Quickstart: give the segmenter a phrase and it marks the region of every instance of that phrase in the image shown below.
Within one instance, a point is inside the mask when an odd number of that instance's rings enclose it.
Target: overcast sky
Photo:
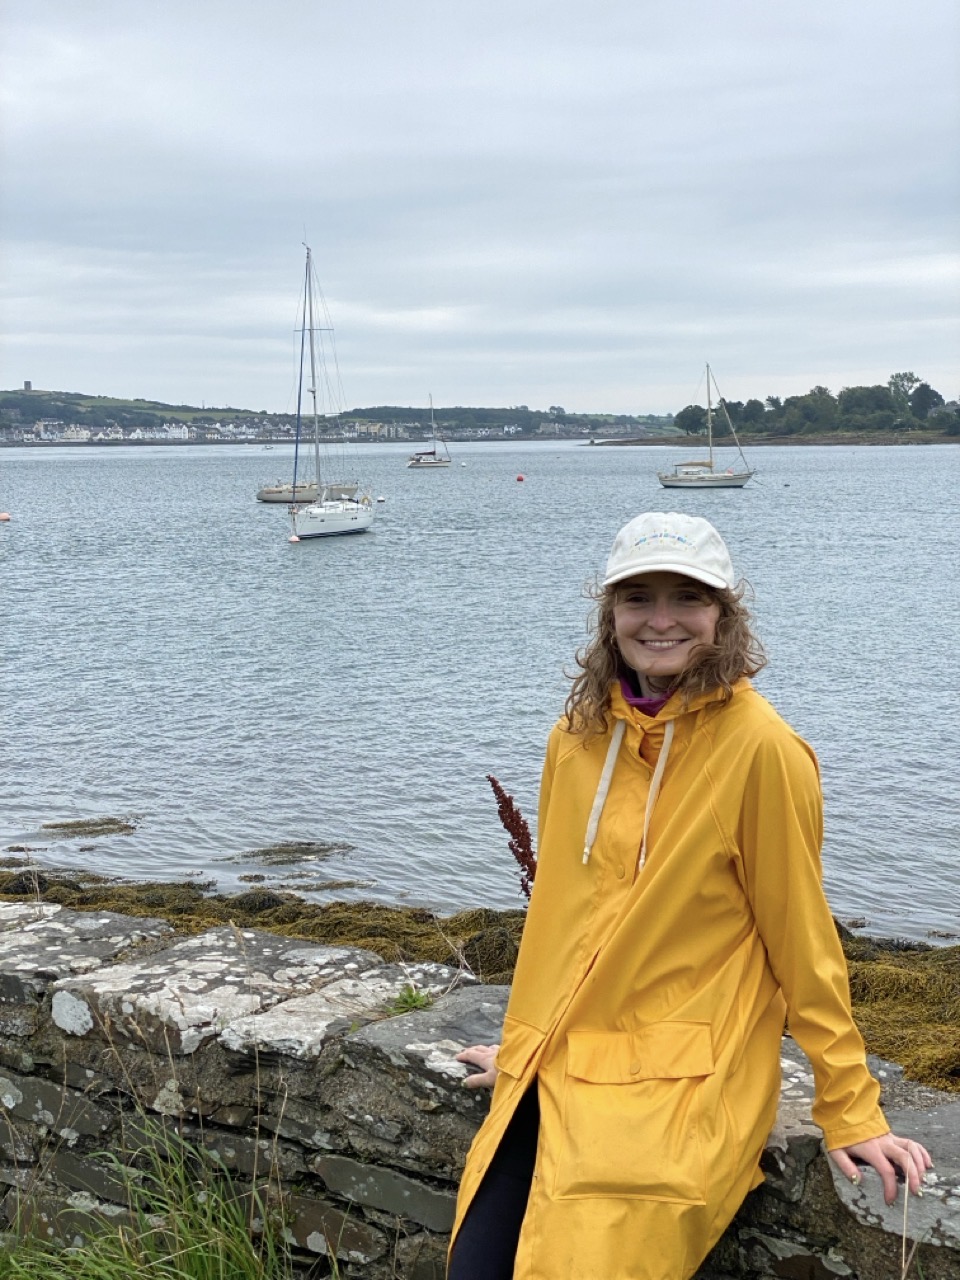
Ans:
[[[499,0],[5,0],[2,23],[4,331],[0,384],[186,402],[286,410],[294,399],[293,333],[306,235],[333,315],[347,405],[425,404],[518,405],[618,412],[675,412],[692,399],[707,359],[731,399],[885,381],[892,371],[913,370],[951,399],[960,392],[958,180],[960,10],[949,0]]]

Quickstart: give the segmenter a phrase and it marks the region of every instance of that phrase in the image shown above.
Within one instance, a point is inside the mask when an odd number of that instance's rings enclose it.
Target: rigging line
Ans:
[[[290,381],[286,402],[286,413],[290,414],[290,407],[294,399],[294,388],[299,384],[298,365],[297,338],[301,336],[301,326],[299,322],[303,308],[304,296],[302,292],[298,296],[294,318],[294,323],[290,331],[291,343],[291,349],[290,356],[291,360]]]
[[[319,300],[330,337],[329,343],[335,378],[331,391],[331,403],[335,403],[338,413],[343,411],[345,400],[336,346],[334,328],[325,297],[318,283]]]
[[[327,417],[335,427],[335,456],[344,481],[349,480],[346,451],[341,418],[345,404],[345,399],[337,352],[334,327],[322,286],[315,277],[317,295],[325,324],[321,337],[321,348],[324,353],[322,368],[326,405],[328,410]],[[323,333],[330,335],[324,340]]]
[[[688,403],[694,405],[699,403],[698,397],[699,397],[701,387],[704,383],[705,373],[701,372],[692,394],[692,396]]]
[[[723,397],[715,377],[711,369],[710,375],[713,379],[713,384],[715,389],[727,423],[728,428],[736,444],[739,455],[747,469],[749,469],[749,464],[746,459],[743,450],[726,406],[725,398]]]
[[[295,436],[292,501],[296,504],[296,498],[298,458],[301,428],[303,376],[306,334],[306,301],[304,296],[303,322],[301,333],[298,386],[297,395]]]
[[[324,427],[324,456],[328,465],[334,463],[339,469],[339,481],[343,484],[356,482],[359,488],[358,459],[347,453],[348,443],[344,435],[342,415],[345,411],[345,398],[337,353],[334,326],[312,255],[310,260],[311,297],[318,314],[310,323],[311,344],[316,336],[318,367],[314,379],[315,388],[322,390]]]

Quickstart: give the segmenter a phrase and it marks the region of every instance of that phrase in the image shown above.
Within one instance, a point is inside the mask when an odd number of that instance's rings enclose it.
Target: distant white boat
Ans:
[[[451,458],[445,441],[437,429],[434,416],[433,399],[430,395],[430,416],[432,443],[432,447],[427,450],[417,451],[408,458],[407,465],[408,469],[436,469],[449,467],[451,463]]]
[[[673,472],[658,472],[658,479],[664,488],[743,488],[755,473],[749,466],[709,365],[706,364],[708,459],[675,464]],[[718,400],[730,434],[735,442],[743,469],[728,468],[720,471],[714,459],[712,389],[716,389]]]
[[[289,490],[298,497],[289,507],[293,528],[291,543],[313,538],[365,532],[373,524],[374,510],[371,495],[362,491],[358,481],[329,479],[324,473],[333,463],[321,450],[318,386],[322,387],[331,399],[331,380],[335,378],[339,389],[339,377],[333,345],[333,331],[314,273],[311,249],[307,245],[300,350],[300,380],[298,389],[293,476]],[[302,403],[305,355],[309,351],[309,392],[312,402],[314,478],[306,483],[298,480],[301,451]],[[329,370],[322,359],[323,350],[317,340],[317,333],[328,333],[333,366]],[[320,327],[316,322],[317,292],[326,324]],[[340,404],[323,416],[337,420]],[[304,500],[300,496],[304,489],[314,491]]]

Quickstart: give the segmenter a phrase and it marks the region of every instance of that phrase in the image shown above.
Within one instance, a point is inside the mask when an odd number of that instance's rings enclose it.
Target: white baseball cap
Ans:
[[[715,588],[733,588],[736,581],[732,562],[726,545],[717,530],[705,519],[674,512],[645,512],[624,525],[617,534],[607,563],[603,583],[605,587],[631,577],[650,572],[674,572],[697,580]]]

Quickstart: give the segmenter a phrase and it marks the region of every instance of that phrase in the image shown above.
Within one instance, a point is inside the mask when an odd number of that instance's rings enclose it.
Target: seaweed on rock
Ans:
[[[25,892],[16,872],[0,879],[0,899],[55,902],[78,910],[112,910],[123,914],[159,917],[170,922],[181,936],[224,924],[267,930],[293,938],[369,949],[390,961],[431,961],[470,968],[482,982],[510,982],[526,915],[523,909],[500,911],[481,907],[443,917],[423,908],[391,906],[367,901],[310,902],[291,893],[259,886],[234,895],[209,893],[210,885],[192,878],[182,882],[135,884],[111,882],[73,870],[65,878],[50,870]],[[960,1093],[960,946],[940,947],[894,940],[857,937],[843,929],[842,938],[849,965],[854,1012],[869,1050],[903,1066],[909,1078],[942,1089]]]

